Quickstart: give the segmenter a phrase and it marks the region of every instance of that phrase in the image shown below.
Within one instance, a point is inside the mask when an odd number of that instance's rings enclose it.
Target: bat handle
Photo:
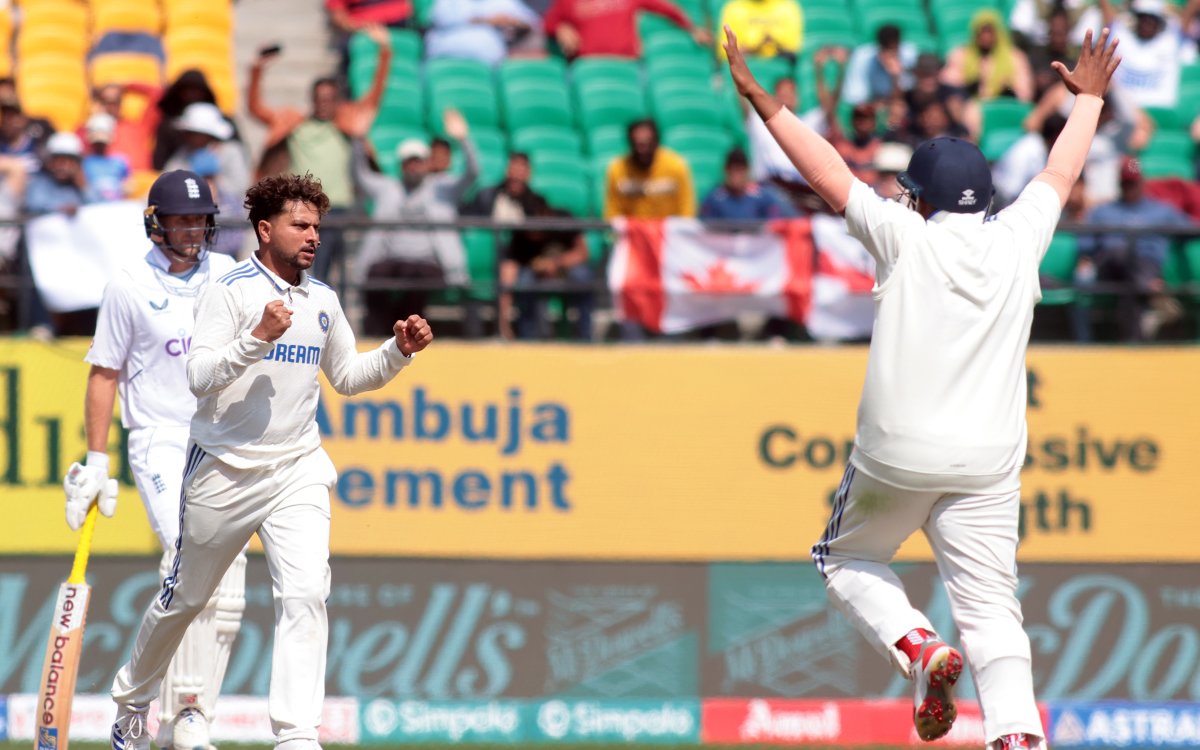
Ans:
[[[82,584],[86,582],[85,574],[90,554],[90,548],[98,514],[98,505],[94,503],[90,507],[82,527],[80,538],[77,546],[71,571],[67,582],[73,584]]]

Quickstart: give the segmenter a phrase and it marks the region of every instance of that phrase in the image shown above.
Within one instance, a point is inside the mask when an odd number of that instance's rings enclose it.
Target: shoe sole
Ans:
[[[958,651],[952,648],[946,648],[940,653],[933,656],[928,675],[928,682],[924,700],[914,710],[914,723],[919,738],[924,741],[933,741],[945,736],[951,729],[957,716],[957,710],[953,697],[953,689],[961,674],[964,662]]]

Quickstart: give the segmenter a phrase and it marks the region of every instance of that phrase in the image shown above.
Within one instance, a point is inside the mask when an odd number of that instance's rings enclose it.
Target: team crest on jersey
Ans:
[[[327,334],[330,323],[330,316],[324,311],[320,311],[318,317],[318,322],[322,332]]]
[[[199,187],[197,181],[191,178],[186,178],[184,181],[189,199],[195,200],[201,198]]]

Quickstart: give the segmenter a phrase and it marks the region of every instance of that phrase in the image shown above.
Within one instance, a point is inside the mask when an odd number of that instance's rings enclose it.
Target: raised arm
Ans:
[[[250,68],[249,79],[247,90],[247,111],[257,120],[266,125],[270,125],[276,117],[276,112],[266,105],[262,97],[262,78],[267,62],[278,52],[273,52],[265,54],[260,53]]]
[[[1060,197],[1060,206],[1065,206],[1072,187],[1082,170],[1095,133],[1108,84],[1121,59],[1114,54],[1117,46],[1116,38],[1109,43],[1110,29],[1104,28],[1097,43],[1093,45],[1092,30],[1086,33],[1079,59],[1074,70],[1070,72],[1063,63],[1055,61],[1052,65],[1068,89],[1076,98],[1064,129],[1051,149],[1046,168],[1034,179],[1048,183]]]
[[[462,151],[464,163],[464,172],[454,181],[452,189],[454,201],[456,205],[475,183],[480,173],[480,168],[477,150],[469,137],[469,127],[467,121],[456,109],[446,109],[443,114],[443,124],[446,134],[458,144]]]
[[[795,166],[818,194],[838,213],[845,209],[854,177],[848,166],[831,144],[784,107],[761,86],[750,71],[737,44],[736,37],[729,27],[725,27],[727,41],[724,45],[733,79],[739,94],[745,97],[765,123],[769,131]]]
[[[379,24],[372,24],[362,29],[364,33],[377,44],[378,50],[377,64],[370,88],[363,96],[356,100],[357,105],[368,107],[373,110],[377,110],[382,99],[390,72],[390,67],[393,53],[390,34],[385,27]]]

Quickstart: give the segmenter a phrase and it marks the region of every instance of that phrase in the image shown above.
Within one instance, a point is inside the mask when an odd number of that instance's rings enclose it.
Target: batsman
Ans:
[[[143,217],[145,230],[153,245],[143,258],[120,270],[105,289],[92,344],[85,358],[90,366],[85,397],[85,424],[88,451],[85,465],[73,464],[64,480],[67,524],[73,529],[80,528],[94,499],[103,515],[112,516],[116,507],[116,483],[110,480],[108,445],[114,402],[119,395],[122,424],[129,430],[128,461],[153,531],[162,545],[161,576],[166,577],[173,566],[180,529],[180,496],[189,428],[197,401],[187,387],[186,356],[192,336],[194,303],[204,284],[234,266],[232,258],[208,253],[215,239],[217,207],[206,180],[190,171],[165,172],[152,184]],[[162,680],[157,744],[164,749],[208,750],[209,726],[244,610],[245,551],[235,557],[219,586],[188,629]]]

